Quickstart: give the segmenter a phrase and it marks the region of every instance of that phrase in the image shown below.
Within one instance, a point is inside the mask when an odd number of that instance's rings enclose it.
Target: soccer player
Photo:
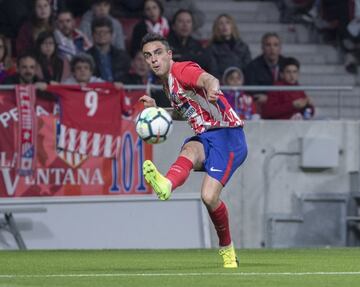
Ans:
[[[156,34],[147,34],[142,41],[142,51],[147,62],[154,73],[162,80],[164,90],[170,100],[175,111],[187,120],[196,135],[185,140],[178,158],[172,165],[165,176],[160,173],[152,162],[148,160],[143,163],[143,170],[146,181],[151,185],[158,197],[162,200],[168,200],[172,191],[184,183],[192,169],[206,172],[201,189],[201,197],[206,206],[219,238],[220,254],[223,258],[225,268],[238,268],[238,262],[230,234],[228,212],[225,204],[219,198],[222,190],[236,169],[242,164],[246,157],[247,151],[242,121],[228,103],[219,89],[219,81],[214,77],[206,72],[193,62],[173,62],[172,57],[172,52],[166,39]],[[146,107],[156,106],[155,100],[145,94],[140,99]]]

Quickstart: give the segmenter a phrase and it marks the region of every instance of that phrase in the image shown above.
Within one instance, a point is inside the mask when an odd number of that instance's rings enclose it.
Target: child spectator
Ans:
[[[70,63],[71,69],[71,76],[61,83],[68,85],[73,85],[77,84],[81,85],[85,85],[89,83],[98,83],[105,82],[100,78],[93,75],[95,67],[94,59],[89,55],[85,53],[80,53],[73,57]]]
[[[269,92],[266,102],[261,105],[261,115],[263,119],[308,119],[313,117],[315,109],[312,100],[306,95],[304,91],[288,91],[279,91]],[[282,86],[298,86],[298,80],[299,76],[300,64],[298,60],[294,58],[286,58],[280,68],[280,76],[281,80],[275,83],[275,85]]]
[[[38,78],[43,80],[48,83],[52,81],[60,82],[67,78],[70,74],[70,67],[69,63],[66,59],[62,59],[58,53],[58,49],[56,45],[55,37],[53,33],[49,31],[45,31],[40,33],[36,41],[35,56],[36,54],[38,64],[36,70],[36,74]]]
[[[225,97],[238,115],[239,115],[241,119],[249,120],[254,119],[259,119],[259,115],[256,112],[256,106],[251,96],[237,89],[233,89],[231,90],[227,90],[223,91]],[[224,85],[229,86],[238,87],[243,85],[244,81],[244,77],[242,71],[237,67],[230,67],[225,70],[223,76],[222,81]]]

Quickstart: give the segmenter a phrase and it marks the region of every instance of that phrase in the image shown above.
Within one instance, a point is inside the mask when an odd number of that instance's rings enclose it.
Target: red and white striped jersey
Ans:
[[[216,103],[209,103],[205,89],[195,86],[199,77],[204,71],[200,66],[193,62],[188,61],[186,62],[176,62],[172,64],[169,75],[167,86],[164,87],[174,109],[186,120],[197,135],[209,129],[223,127],[234,127],[243,126],[244,123],[238,116],[227,101],[222,92],[219,93],[219,97]]]
[[[131,109],[129,102],[125,97],[124,91],[116,89],[111,83],[95,83],[82,87],[78,85],[48,86],[47,91],[57,94],[60,100],[60,124],[57,130],[57,147],[72,152],[76,152],[82,154],[105,157],[116,157],[121,145],[121,124],[122,114],[128,113]]]

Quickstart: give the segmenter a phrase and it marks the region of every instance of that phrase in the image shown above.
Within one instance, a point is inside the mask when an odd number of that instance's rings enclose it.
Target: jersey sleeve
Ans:
[[[198,78],[199,78],[201,74],[205,72],[199,65],[193,62],[188,61],[186,62],[178,62],[174,63],[173,72],[173,73],[177,79],[182,85],[190,87],[196,87]]]

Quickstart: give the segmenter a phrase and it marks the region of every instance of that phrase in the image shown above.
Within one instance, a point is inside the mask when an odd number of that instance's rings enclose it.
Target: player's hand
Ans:
[[[209,102],[214,103],[218,100],[219,96],[220,93],[221,95],[221,91],[218,89],[216,90],[209,90],[207,91],[207,95]]]
[[[143,102],[145,108],[152,107],[156,107],[156,103],[154,99],[147,95],[142,95],[144,96],[140,97],[139,101]]]

